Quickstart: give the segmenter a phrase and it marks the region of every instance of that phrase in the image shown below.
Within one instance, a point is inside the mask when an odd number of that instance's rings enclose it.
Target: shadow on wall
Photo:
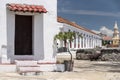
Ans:
[[[7,46],[6,45],[2,45],[1,47],[0,58],[0,63],[2,63],[2,60],[7,59],[8,55],[7,54]]]
[[[53,49],[53,56],[51,57],[55,58],[57,53],[57,41],[55,39],[53,42],[53,47],[52,45]]]

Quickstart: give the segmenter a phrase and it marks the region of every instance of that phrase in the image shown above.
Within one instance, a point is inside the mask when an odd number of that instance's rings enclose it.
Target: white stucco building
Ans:
[[[58,26],[59,32],[63,31],[61,32],[66,32],[71,31],[76,33],[76,39],[72,41],[72,43],[70,46],[70,42],[68,45],[70,49],[85,49],[94,48],[98,46],[99,47],[103,46],[102,45],[102,38],[98,35],[90,30],[85,28],[78,25],[74,22],[72,22],[61,17],[58,17]],[[58,43],[60,47],[65,45],[62,43],[64,42],[62,42],[58,40]],[[78,37],[77,34],[83,35],[81,36],[83,37]]]
[[[40,62],[40,63],[44,62],[49,63],[47,62],[54,63],[56,62],[55,56],[55,54],[56,56],[54,48],[55,47],[54,42],[54,37],[56,33],[57,35],[57,0],[52,0],[52,2],[48,0],[4,0],[0,2],[0,56],[1,54],[0,59],[1,63],[14,63],[15,60],[36,60]],[[53,28],[54,26],[54,30]]]
[[[52,0],[52,2],[48,0],[2,0],[0,4],[0,49],[0,63],[14,63],[16,59],[17,60],[34,60],[39,62],[37,63],[51,63],[48,65],[44,65],[42,68],[47,71],[51,71],[54,70],[54,63],[56,63],[56,44],[54,40],[54,36],[61,31],[68,31],[70,30],[78,33],[82,35],[84,37],[82,38],[75,37],[77,38],[73,41],[71,47],[69,43],[69,48],[79,49],[79,48],[83,49],[88,48],[93,48],[97,46],[101,47],[101,37],[100,37],[90,30],[87,29],[80,26],[75,23],[69,21],[60,17],[57,18],[57,0]],[[60,44],[62,43],[58,42],[60,46]],[[58,23],[57,21],[58,18]]]

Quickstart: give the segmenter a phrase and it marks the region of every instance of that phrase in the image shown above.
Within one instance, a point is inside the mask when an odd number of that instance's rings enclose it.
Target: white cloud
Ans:
[[[88,10],[68,10],[64,8],[63,7],[60,11],[59,9],[59,12],[70,14],[74,14],[81,15],[79,14],[84,15],[90,15],[103,16],[107,16],[116,17],[120,17],[120,12],[113,13],[111,12],[98,11]]]
[[[71,3],[69,0],[59,0],[58,11],[58,12],[62,12],[61,11],[66,9],[67,8],[68,8]]]
[[[106,26],[102,26],[99,31],[93,30],[91,31],[94,31],[96,33],[102,33],[107,35],[108,36],[112,37],[113,35],[113,31],[112,30],[107,28]]]
[[[96,30],[91,30],[94,32],[98,34],[101,32]]]
[[[107,35],[112,37],[113,35],[113,31],[104,26],[100,28],[100,32]]]

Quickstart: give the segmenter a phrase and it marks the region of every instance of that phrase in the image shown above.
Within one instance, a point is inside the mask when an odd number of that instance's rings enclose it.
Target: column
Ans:
[[[86,36],[86,48],[88,48],[88,38]]]
[[[86,48],[86,37],[84,37],[84,48]]]
[[[95,47],[98,46],[98,39],[96,37],[96,43]]]
[[[96,40],[96,46],[98,46],[99,42],[98,41],[98,37]]]
[[[74,40],[74,48],[76,48],[76,37]]]
[[[71,44],[72,44],[72,47],[70,48],[74,48],[74,39]]]
[[[89,36],[89,48],[91,48],[90,43],[91,45],[91,40],[90,42],[91,38]]]
[[[88,38],[88,49],[89,47],[89,43],[90,43],[89,39],[89,35]]]
[[[89,37],[87,37],[87,48],[89,48]]]
[[[78,37],[76,37],[76,48],[78,48]]]
[[[83,45],[82,43],[83,47],[84,48],[85,48],[84,43],[85,45],[85,39],[83,39],[86,37],[82,37],[84,38],[81,40],[83,40]]]
[[[89,46],[91,49],[91,36],[89,39]]]
[[[81,37],[79,41],[80,47],[81,49]]]
[[[86,37],[86,47],[88,50],[88,37]]]
[[[77,47],[78,48],[80,48],[80,38],[78,36]]]
[[[95,43],[94,48],[96,48],[97,44],[97,38],[95,38]]]
[[[92,38],[92,48],[94,48],[94,42],[95,44],[94,39],[94,38]]]
[[[94,37],[93,41],[94,39],[94,47],[92,48],[95,48],[96,43],[96,39]]]

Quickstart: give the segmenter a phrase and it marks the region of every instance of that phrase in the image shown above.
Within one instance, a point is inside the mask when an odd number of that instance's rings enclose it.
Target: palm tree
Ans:
[[[66,48],[67,38],[66,33],[64,32],[60,32],[56,35],[55,35],[54,39],[56,40],[57,39],[61,41],[64,41],[64,44]]]
[[[75,38],[75,33],[70,31],[69,29],[68,34],[68,40],[70,45],[70,49],[72,46],[72,42]]]
[[[68,32],[60,32],[56,35],[55,35],[54,39],[57,39],[61,41],[61,40],[64,41],[64,45],[66,48],[67,40],[68,40],[71,46],[71,42],[74,40],[74,36],[75,34],[69,30]]]

